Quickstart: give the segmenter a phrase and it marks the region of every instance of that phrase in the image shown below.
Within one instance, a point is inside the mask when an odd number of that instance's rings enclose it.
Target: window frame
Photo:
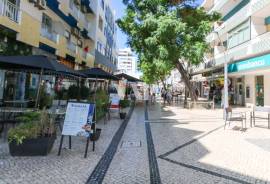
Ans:
[[[227,46],[226,44],[227,49],[231,49],[238,46],[251,40],[251,19],[250,17],[238,25],[234,27],[234,28],[227,32]],[[237,41],[237,43],[232,46],[231,47],[230,41],[231,43],[230,39],[234,37],[235,39],[239,39],[239,35],[245,31],[246,29],[249,33],[248,34],[249,38],[241,42]],[[238,36],[236,37],[235,35],[236,35]],[[236,34],[234,33],[238,33]]]

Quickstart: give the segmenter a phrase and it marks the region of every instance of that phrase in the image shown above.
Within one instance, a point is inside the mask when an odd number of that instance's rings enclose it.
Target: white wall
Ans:
[[[264,105],[269,106],[270,106],[270,70],[269,73],[265,73],[264,76]]]
[[[251,39],[255,38],[256,37],[261,34],[265,33],[267,31],[266,29],[265,22],[265,18],[263,17],[264,18],[258,17],[251,17]]]

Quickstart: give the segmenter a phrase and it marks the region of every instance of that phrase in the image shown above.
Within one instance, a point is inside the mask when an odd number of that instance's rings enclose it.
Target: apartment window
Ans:
[[[235,28],[228,33],[228,48],[231,48],[241,44],[249,40],[250,40],[251,36],[250,31],[250,20],[248,20],[246,21]]]
[[[103,20],[99,15],[99,19],[98,26],[101,31],[103,31]]]
[[[52,19],[48,16],[45,14],[43,14],[42,19],[42,27],[44,28],[50,32],[52,32]]]

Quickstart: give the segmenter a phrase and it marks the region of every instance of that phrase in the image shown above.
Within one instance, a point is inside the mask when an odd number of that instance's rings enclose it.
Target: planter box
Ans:
[[[49,137],[42,137],[35,139],[25,139],[22,144],[16,145],[18,144],[14,141],[10,142],[9,145],[9,149],[11,156],[46,156],[51,150],[53,146],[54,142],[56,138],[56,135]]]
[[[120,119],[125,119],[126,115],[126,112],[121,112],[120,115]]]
[[[101,132],[102,129],[98,128],[96,129],[96,133],[91,135],[90,140],[93,141],[97,141],[99,139]]]

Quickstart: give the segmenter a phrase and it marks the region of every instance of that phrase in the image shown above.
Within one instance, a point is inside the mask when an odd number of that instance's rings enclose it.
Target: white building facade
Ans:
[[[228,62],[229,84],[229,101],[231,105],[244,105],[251,104],[259,106],[270,106],[270,20],[270,0],[205,0],[202,5],[210,13],[214,11],[220,12],[222,16],[221,20],[213,25],[213,32],[206,38],[212,47],[211,53],[207,54],[203,64],[193,70],[194,79],[203,83],[203,86],[207,86],[211,81],[218,80],[221,86],[222,84],[224,69],[224,62]],[[203,75],[199,80],[197,75]]]
[[[115,20],[115,10],[112,9],[111,4],[111,0],[94,0],[90,2],[93,4],[94,8],[94,16],[92,16],[92,20],[91,21],[92,25],[95,25],[95,66],[103,69],[109,72],[113,72],[116,71],[117,65],[116,67],[117,61],[117,48],[116,44],[117,26]]]
[[[126,48],[124,49],[119,49],[118,52],[118,56],[117,71],[121,73],[124,73],[135,76],[137,75],[137,57],[135,56],[134,55],[130,48]]]

